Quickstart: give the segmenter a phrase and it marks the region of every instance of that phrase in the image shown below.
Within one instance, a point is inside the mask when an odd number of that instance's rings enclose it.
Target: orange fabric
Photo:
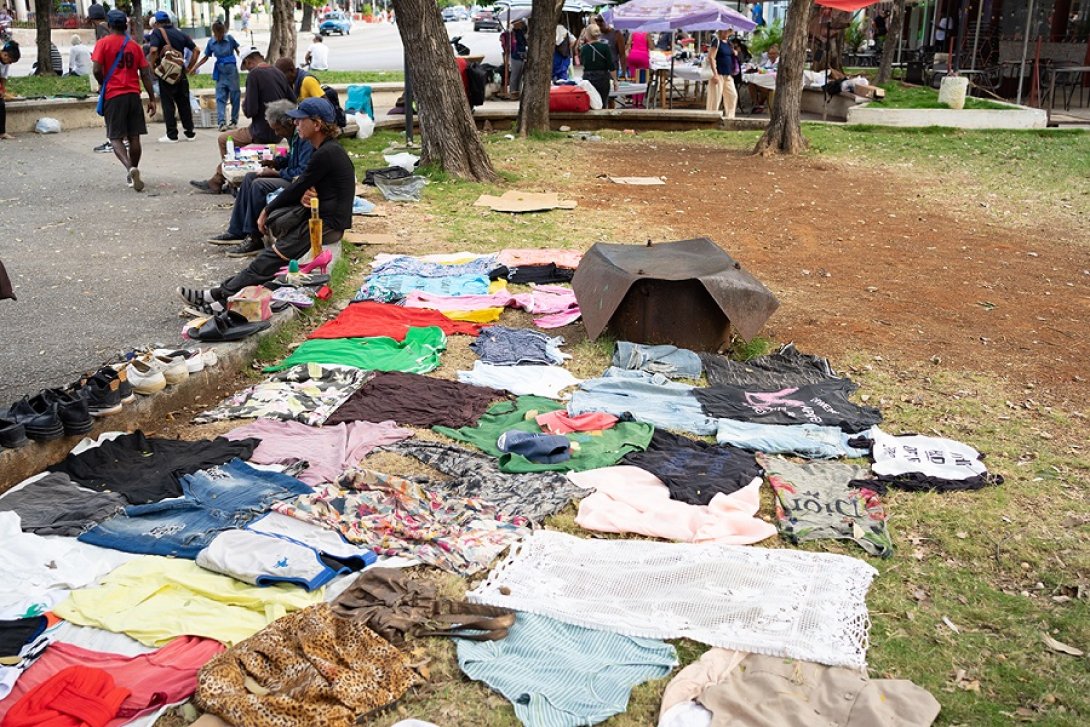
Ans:
[[[122,703],[130,694],[129,690],[116,687],[113,679],[107,672],[89,667],[73,666],[63,670],[28,693],[8,710],[1,727],[104,727],[118,712]]]
[[[409,328],[436,326],[442,329],[447,335],[458,334],[477,336],[481,327],[469,322],[452,320],[438,311],[427,309],[409,308],[391,304],[366,301],[350,304],[337,318],[324,324],[311,333],[308,338],[315,339],[390,337],[400,342],[404,340]]]

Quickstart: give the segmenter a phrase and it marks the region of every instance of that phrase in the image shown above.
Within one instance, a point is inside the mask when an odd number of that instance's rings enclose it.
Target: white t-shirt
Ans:
[[[328,62],[329,48],[323,43],[312,43],[307,50],[310,55],[311,61],[310,68],[313,70],[328,70]]]
[[[987,473],[987,469],[981,460],[979,452],[966,444],[949,439],[916,435],[900,436],[890,436],[875,427],[868,432],[874,440],[872,469],[875,474],[892,476],[917,473],[929,477],[953,480],[962,480]]]
[[[92,65],[90,49],[86,46],[81,44],[72,46],[69,53],[69,69],[72,74],[79,76],[86,76],[90,75]]]

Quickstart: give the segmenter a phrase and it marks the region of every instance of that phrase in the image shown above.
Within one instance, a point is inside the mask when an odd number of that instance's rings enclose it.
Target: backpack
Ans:
[[[343,130],[347,124],[347,120],[345,112],[340,103],[337,91],[329,85],[321,86],[324,93],[324,97],[334,108],[337,125]]]
[[[471,107],[481,106],[484,102],[489,73],[478,63],[471,63],[467,68],[467,73],[468,87],[467,94]]]
[[[164,44],[159,50],[159,60],[154,70],[157,77],[165,83],[173,85],[184,75],[184,56],[170,44],[167,34],[163,28],[158,29],[164,40]]]
[[[571,46],[571,35],[567,33],[564,39],[561,43],[556,45],[556,50],[560,57],[565,58],[570,58],[572,49]]]

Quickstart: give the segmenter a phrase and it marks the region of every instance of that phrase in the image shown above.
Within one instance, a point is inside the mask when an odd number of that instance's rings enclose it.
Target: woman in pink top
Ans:
[[[650,50],[649,35],[644,32],[636,31],[631,34],[627,56],[629,71],[636,72],[636,83],[646,83],[646,73],[650,66]]]

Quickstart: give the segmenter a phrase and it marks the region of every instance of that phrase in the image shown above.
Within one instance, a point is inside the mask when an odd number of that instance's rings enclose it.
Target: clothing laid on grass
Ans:
[[[406,570],[380,567],[373,567],[356,576],[348,586],[331,601],[333,613],[344,618],[349,618],[367,627],[394,645],[401,647],[418,628],[437,625],[427,623],[440,604],[433,581],[408,577]]]
[[[653,374],[661,374],[670,378],[682,378],[697,379],[702,373],[702,366],[700,358],[695,352],[670,345],[650,345],[633,343],[625,341],[617,341],[612,361],[612,366],[623,369],[638,370]]]
[[[0,620],[0,663],[5,664],[13,658],[19,656],[24,647],[35,640],[46,630],[47,620],[43,615],[23,618]]]
[[[616,466],[568,474],[569,478],[577,485],[594,490],[593,494],[581,500],[576,522],[580,527],[601,532],[632,533],[682,542],[712,542],[734,544],[752,544],[773,536],[777,528],[755,516],[760,508],[759,481],[746,486],[731,494],[716,494],[706,506],[697,506],[672,499],[668,488],[653,474],[634,466]]]
[[[890,436],[875,427],[865,435],[873,441],[872,455],[874,460],[872,470],[880,480],[871,486],[882,495],[888,487],[913,491],[937,490],[943,491],[980,489],[991,484],[1001,484],[1004,478],[989,473],[983,461],[983,455],[973,448],[960,442],[943,438],[914,435]]]
[[[889,557],[893,554],[893,544],[886,525],[886,514],[876,492],[871,489],[850,487],[850,482],[867,477],[866,469],[851,464],[819,462],[799,464],[777,457],[761,458],[776,497],[777,522],[782,538],[794,544],[815,540],[834,539],[854,541],[872,556]]]
[[[503,640],[482,642],[457,639],[458,665],[469,678],[481,681],[510,700],[520,721],[528,727],[576,727],[595,724],[627,710],[630,691],[635,685],[667,675],[678,662],[674,647],[661,641],[592,630],[531,613],[519,613],[515,624]]]
[[[48,649],[53,641],[54,635],[49,629],[51,619],[43,615],[37,615],[20,618],[0,620],[0,720],[2,720],[4,706],[14,701],[8,697],[15,689],[26,673]]]
[[[504,287],[499,291],[483,295],[441,295],[418,290],[412,291],[406,295],[402,305],[411,309],[427,309],[441,311],[450,318],[452,313],[465,313],[477,311],[501,310],[507,307],[526,308],[532,303],[530,294],[513,294]]]
[[[18,514],[11,512],[0,512],[0,574],[0,618],[8,619],[38,616],[50,610],[56,603],[65,598],[68,589],[80,588],[93,582],[116,565],[118,561],[92,556],[90,552],[96,550],[70,539],[49,538],[22,532]]]
[[[503,366],[526,365],[559,365],[572,356],[559,351],[564,342],[562,337],[551,337],[536,331],[498,326],[490,326],[482,329],[476,341],[470,344],[471,348],[483,362]]]
[[[433,370],[439,366],[441,353],[446,347],[446,336],[440,328],[432,326],[421,328],[410,328],[402,342],[386,337],[325,339],[313,339],[305,341],[289,356],[277,365],[266,367],[265,371],[278,371],[301,364],[312,364],[348,366],[370,371],[401,371],[424,374]]]
[[[103,547],[135,553],[193,559],[222,531],[243,527],[266,512],[273,503],[311,492],[311,487],[294,478],[277,472],[257,469],[237,459],[224,465],[199,471],[183,477],[182,488],[184,497],[128,507],[123,514],[105,521],[80,536],[79,541]]]
[[[65,473],[55,472],[48,474],[24,487],[0,497],[0,511],[12,511],[20,515],[22,531],[45,535],[77,536],[98,523],[120,512],[127,503],[124,497],[114,492],[98,492],[80,488]]]
[[[734,727],[738,725],[775,725],[785,727],[813,727],[817,725],[833,727],[928,727],[940,712],[940,704],[929,692],[907,680],[873,679],[857,670],[750,653],[720,681],[704,689],[699,700],[712,714],[711,727]]]
[[[111,571],[99,585],[73,591],[68,599],[53,609],[58,616],[79,625],[90,626],[128,635],[147,646],[162,646],[179,636],[196,636],[215,640],[229,645],[245,639],[284,615],[322,600],[321,591],[309,592],[291,585],[256,587],[203,569],[190,560],[143,555]]]
[[[495,506],[499,512],[510,518],[521,516],[534,523],[539,523],[546,517],[562,510],[573,500],[586,496],[590,491],[575,484],[559,472],[534,472],[513,474],[501,472],[494,458],[476,451],[424,440],[411,440],[388,447],[389,451],[411,457],[451,478],[445,481],[432,481],[427,485],[430,489],[459,497],[478,500]]]
[[[497,254],[496,263],[509,267],[516,267],[526,265],[543,265],[554,264],[559,267],[573,270],[577,269],[582,257],[582,252],[577,250],[550,248],[506,248]]]
[[[308,339],[389,337],[402,342],[412,327],[439,327],[447,335],[460,334],[474,336],[478,335],[479,325],[451,320],[438,311],[407,308],[393,304],[365,301],[350,304],[334,319],[323,324],[309,334]]]
[[[660,543],[648,541],[581,538],[541,529],[524,541],[466,598],[471,601],[547,615],[566,622],[627,635],[654,638],[687,638],[711,645],[859,668],[864,668],[869,620],[864,597],[877,570],[860,560],[844,556],[799,551],[716,544]]]
[[[215,640],[183,636],[152,652],[135,656],[127,656],[90,650],[72,644],[61,642],[54,643],[38,661],[23,675],[8,699],[0,701],[0,721],[4,718],[13,705],[34,688],[71,666],[85,666],[100,670],[110,675],[118,687],[128,691],[129,695],[122,701],[115,717],[105,723],[105,727],[120,727],[138,717],[155,711],[164,705],[183,701],[193,694],[196,687],[198,670],[211,658],[224,650],[224,646]]]
[[[612,428],[620,419],[610,414],[594,412],[578,415],[569,415],[565,410],[557,410],[538,415],[535,420],[544,432],[555,434],[567,434],[573,432],[584,432],[599,431]]]
[[[579,414],[596,411],[617,415],[630,414],[637,420],[662,428],[680,430],[702,435],[715,434],[718,423],[706,414],[694,394],[694,386],[671,381],[663,375],[609,367],[602,377],[584,381],[574,393],[568,406],[569,414]]]
[[[404,255],[398,255],[375,262],[372,266],[372,273],[379,275],[411,275],[430,278],[472,275],[487,275],[496,265],[495,257],[490,256],[476,257],[463,262],[445,263],[426,261],[415,257]]]
[[[534,324],[543,328],[554,328],[570,324],[581,317],[581,312],[573,290],[569,287],[550,285],[535,285],[527,296],[528,298],[521,307],[534,314]]]
[[[770,454],[790,454],[809,459],[825,459],[841,457],[866,457],[869,451],[852,446],[849,442],[857,436],[846,433],[838,427],[821,426],[812,424],[784,425],[755,423],[719,418],[716,439],[719,444]]]
[[[195,703],[203,710],[217,715],[234,725],[281,725],[285,727],[349,727],[357,724],[361,717],[397,701],[418,680],[404,655],[361,623],[336,616],[328,603],[319,604],[285,617],[214,658],[200,672]]]
[[[375,448],[403,440],[412,436],[412,431],[400,428],[385,418],[371,421],[355,421],[344,424],[332,425],[328,420],[323,427],[312,427],[299,422],[268,419],[261,419],[233,430],[223,436],[232,439],[253,438],[262,441],[249,459],[258,464],[276,464],[289,465],[305,461],[306,467],[298,476],[299,480],[310,485],[335,482],[344,470],[355,465]]]
[[[382,422],[391,420],[401,424],[419,427],[429,427],[437,425],[459,427],[475,423],[495,400],[505,398],[503,394],[491,389],[448,380],[401,372],[383,372],[377,374],[333,413],[325,425],[343,422]]]
[[[252,585],[265,586],[281,583],[298,585],[309,591],[320,588],[337,576],[357,571],[376,561],[374,552],[354,550],[352,555],[340,558],[291,540],[248,530],[228,530],[218,534],[195,558],[196,563],[205,569],[228,576]],[[344,542],[339,550],[343,551],[351,548]]]
[[[414,291],[420,291],[442,296],[487,295],[491,286],[488,275],[465,275],[431,278],[413,275],[370,275],[365,280],[355,297],[355,301],[373,300],[383,302],[397,302]]]
[[[80,665],[69,667],[57,673],[31,690],[10,707],[3,721],[3,727],[104,727],[117,715],[124,700],[130,696],[129,691],[115,685],[113,678],[106,671]]]
[[[259,443],[255,440],[232,441],[219,437],[213,440],[187,441],[147,437],[139,430],[105,442],[76,454],[70,454],[62,461],[50,468],[52,472],[67,474],[77,485],[97,491],[111,491],[122,495],[129,503],[138,504],[157,502],[165,498],[179,497],[182,493],[181,477],[204,468],[222,464],[236,458],[248,458]]]
[[[300,364],[278,372],[264,381],[242,390],[224,400],[220,405],[195,417],[194,423],[203,423],[227,419],[252,418],[268,418],[301,422],[308,425],[319,426],[372,376],[371,372],[348,366],[309,364]]]
[[[717,446],[662,430],[656,430],[645,451],[631,453],[625,456],[622,463],[642,468],[656,476],[669,488],[671,499],[694,505],[708,505],[716,494],[729,495],[761,479],[762,469],[752,453],[727,446]]]
[[[566,369],[560,366],[522,365],[517,366],[497,365],[475,360],[471,371],[459,371],[455,374],[460,382],[507,392],[518,396],[531,395],[559,399],[563,390],[581,383],[581,380],[576,378]]]
[[[494,279],[503,279],[516,284],[537,284],[570,283],[574,275],[574,270],[562,267],[551,262],[546,264],[534,265],[521,265],[514,267],[500,266],[490,272],[489,276]]]
[[[699,703],[699,697],[708,686],[718,683],[727,677],[749,654],[744,652],[716,647],[708,650],[695,661],[682,668],[670,681],[663,691],[660,706],[658,727],[709,727],[712,717],[711,713]]]
[[[848,379],[831,379],[820,383],[774,390],[747,389],[729,385],[719,385],[707,388],[695,389],[694,393],[708,416],[767,424],[801,424],[808,423],[823,426],[836,426],[849,433],[861,432],[880,422],[882,417],[878,409],[856,404],[847,398],[857,387]]]
[[[491,503],[445,495],[403,478],[363,469],[347,471],[337,484],[317,488],[313,494],[305,495],[290,503],[273,504],[274,511],[309,522],[321,524],[339,531],[348,541],[371,547],[377,554],[408,556],[456,574],[469,575],[486,568],[500,552],[526,534],[525,518],[504,518]]]
[[[459,441],[471,443],[486,453],[499,458],[499,468],[505,472],[578,471],[613,465],[627,453],[644,449],[652,439],[653,427],[647,424],[635,422],[620,422],[611,429],[590,433],[571,433],[568,438],[573,442],[572,457],[567,461],[551,464],[539,464],[531,462],[521,455],[501,452],[497,446],[497,439],[501,434],[513,430],[537,433],[542,432],[534,419],[537,415],[560,409],[558,402],[539,397],[523,396],[512,402],[501,402],[492,406],[475,427],[465,427],[458,429],[435,427],[433,431]]]
[[[715,354],[705,353],[700,355],[708,381],[710,385],[728,385],[757,390],[775,390],[818,383],[838,378],[827,359],[814,355],[802,354],[791,344],[787,344],[775,353],[740,362]]]

